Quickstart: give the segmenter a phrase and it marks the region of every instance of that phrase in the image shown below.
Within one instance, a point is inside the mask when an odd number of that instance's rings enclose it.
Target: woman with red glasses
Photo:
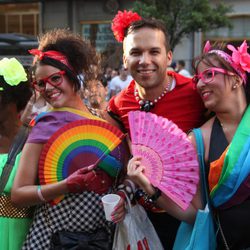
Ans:
[[[12,192],[12,201],[17,205],[23,207],[27,206],[38,205],[34,216],[34,220],[24,245],[22,249],[110,249],[110,239],[112,223],[106,221],[100,199],[105,194],[112,191],[111,188],[114,184],[123,165],[125,147],[119,146],[108,155],[110,161],[106,162],[108,168],[116,168],[117,172],[115,177],[93,165],[80,169],[61,181],[50,184],[41,184],[41,176],[39,172],[39,162],[42,157],[41,153],[47,141],[61,128],[71,122],[85,120],[103,120],[95,115],[82,101],[79,90],[84,83],[84,79],[91,79],[92,73],[90,65],[96,65],[98,60],[92,48],[77,35],[63,29],[57,29],[49,32],[40,37],[39,49],[30,50],[31,54],[35,56],[34,65],[32,69],[33,86],[52,107],[51,111],[39,115],[24,147],[19,169],[14,184]],[[123,217],[123,209],[121,205],[113,214],[113,222],[119,222]],[[51,203],[63,194],[64,198],[59,202]],[[54,171],[59,170],[55,167]]]
[[[207,168],[207,174],[209,191],[209,195],[213,208],[213,213],[215,221],[219,231],[217,235],[217,249],[249,249],[250,245],[250,238],[249,236],[250,228],[250,163],[249,159],[250,153],[250,119],[249,94],[250,80],[249,76],[250,68],[250,56],[247,51],[248,47],[245,40],[240,47],[236,48],[231,45],[227,46],[229,52],[213,48],[207,43],[201,56],[195,60],[195,69],[196,73],[194,80],[198,92],[203,100],[205,107],[214,113],[214,116],[209,120],[200,128],[202,135],[205,151],[204,157]],[[190,138],[195,143],[194,134],[190,133]]]

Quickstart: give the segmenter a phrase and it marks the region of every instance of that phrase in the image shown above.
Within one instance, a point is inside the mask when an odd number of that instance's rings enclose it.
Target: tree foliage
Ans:
[[[166,25],[170,38],[170,45],[173,50],[183,37],[188,35],[194,32],[200,31],[205,32],[216,28],[225,27],[231,27],[230,19],[225,15],[232,12],[232,7],[224,4],[221,0],[218,0],[214,6],[210,4],[209,0],[136,0],[133,5],[133,10],[137,12],[144,17],[153,17],[162,20]]]

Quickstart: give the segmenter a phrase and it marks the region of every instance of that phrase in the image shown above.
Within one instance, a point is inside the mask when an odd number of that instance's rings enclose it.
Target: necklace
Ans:
[[[164,90],[161,94],[161,95],[156,98],[152,101],[148,100],[144,100],[140,98],[139,93],[137,89],[134,90],[134,95],[137,102],[138,100],[138,102],[140,106],[140,110],[147,112],[148,112],[154,107],[156,103],[160,100],[170,91],[172,83],[172,81],[169,81],[167,85],[164,89]]]

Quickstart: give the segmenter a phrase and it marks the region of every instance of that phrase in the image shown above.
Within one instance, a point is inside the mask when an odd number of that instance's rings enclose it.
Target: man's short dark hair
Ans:
[[[170,45],[169,39],[169,35],[166,29],[165,25],[162,21],[152,18],[144,18],[142,19],[131,23],[131,24],[125,32],[125,37],[129,34],[133,32],[142,28],[149,28],[159,30],[163,32],[165,37],[165,46],[167,51],[171,50]]]
[[[180,65],[183,67],[185,67],[185,61],[183,60],[179,60],[178,63]]]

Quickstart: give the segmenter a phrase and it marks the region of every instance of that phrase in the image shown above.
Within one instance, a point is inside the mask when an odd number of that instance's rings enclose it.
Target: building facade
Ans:
[[[26,1],[22,0],[16,1],[8,1],[0,0],[0,33],[23,33],[36,36],[40,33],[55,28],[68,28],[80,34],[85,38],[90,40],[92,44],[101,55],[105,66],[109,65],[114,68],[118,68],[122,61],[122,46],[114,38],[110,27],[111,21],[118,10],[129,9],[132,7],[134,0],[58,0]],[[250,41],[250,5],[250,0],[225,0],[225,3],[233,6],[233,12],[229,14],[232,21],[233,29],[224,28],[205,33],[198,32],[185,37],[179,45],[177,45],[174,51],[174,60],[176,61],[181,59],[185,61],[189,70],[191,70],[191,60],[200,53],[206,40],[217,41],[229,41],[237,46],[244,39]],[[211,4],[216,4],[217,0],[213,0]]]
[[[183,39],[181,43],[176,46],[174,53],[174,58],[176,61],[182,59],[186,62],[189,70],[192,71],[192,59],[200,54],[206,41],[209,40],[213,43],[214,42],[229,42],[237,47],[244,40],[250,41],[250,0],[224,0],[225,4],[232,6],[232,13],[228,14],[231,20],[232,28],[225,28],[215,29],[211,31],[206,33],[198,32],[191,34],[187,37]],[[211,3],[216,4],[217,0],[212,0]]]

